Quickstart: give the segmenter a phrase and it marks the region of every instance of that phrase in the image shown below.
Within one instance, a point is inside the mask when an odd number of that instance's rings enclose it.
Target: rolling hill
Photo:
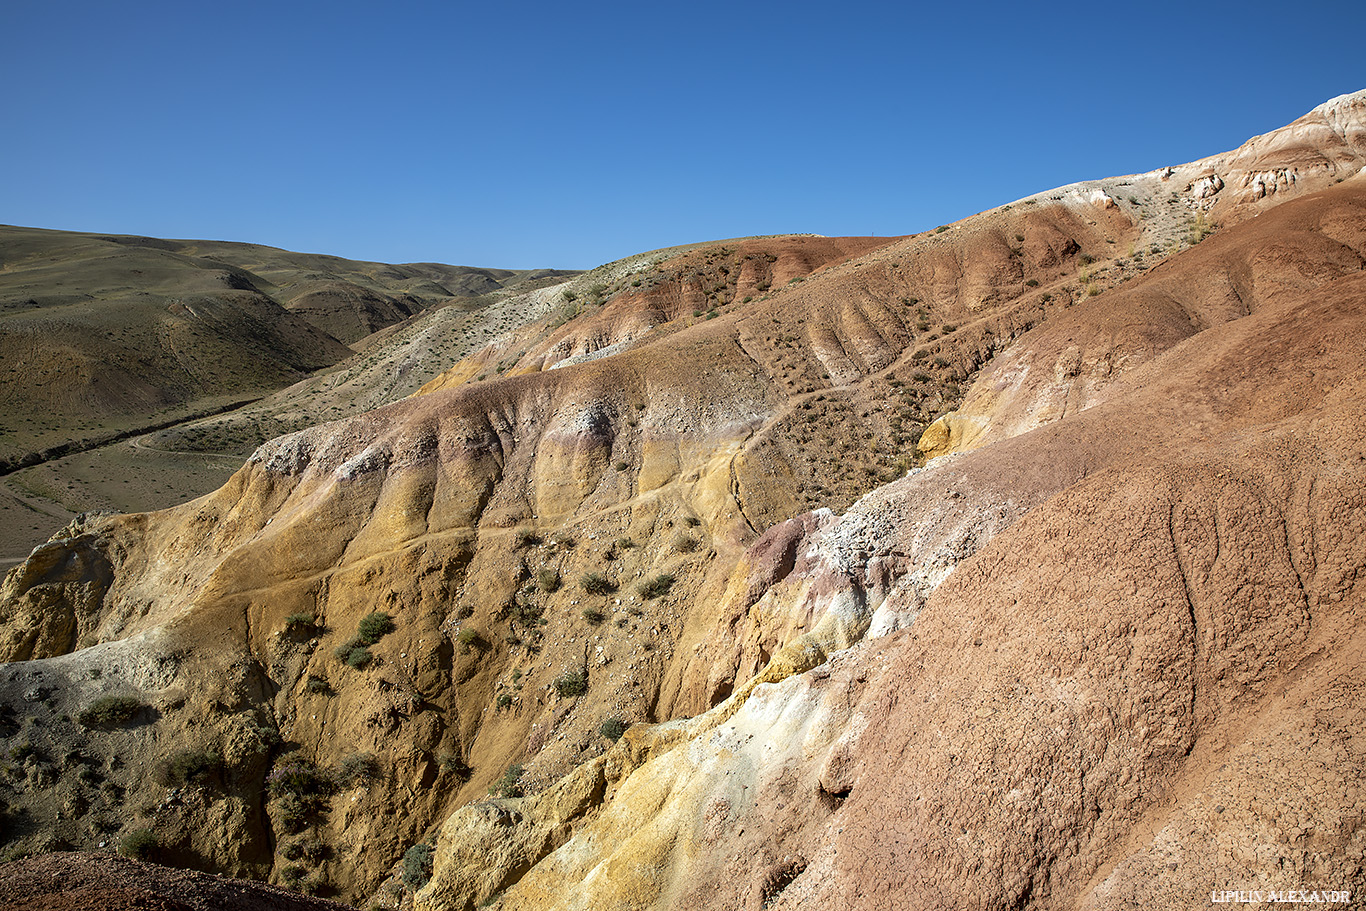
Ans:
[[[504,270],[422,264],[390,265],[299,253],[259,245],[61,232],[0,225],[0,472],[10,476],[0,493],[0,558],[19,558],[81,511],[157,509],[219,487],[235,467],[224,462],[292,425],[232,415],[247,404],[303,382],[326,386],[332,368],[352,369],[357,350],[370,353],[388,330],[399,331],[449,308],[473,336],[482,325],[488,308],[506,310],[505,299],[576,274],[551,270]],[[247,425],[253,444],[244,451],[225,445],[179,444],[170,438],[137,441],[146,432],[170,431],[206,415]],[[374,407],[411,391],[376,376],[362,379],[364,402],[350,408]],[[305,409],[311,423],[340,415],[301,401],[286,410]],[[441,369],[440,352],[424,352],[422,382]]]

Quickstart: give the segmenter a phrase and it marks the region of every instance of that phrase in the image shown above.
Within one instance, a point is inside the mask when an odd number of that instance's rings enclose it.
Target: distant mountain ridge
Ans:
[[[128,431],[199,411],[212,411],[227,401],[262,396],[353,355],[351,343],[430,308],[559,279],[576,273],[547,270],[498,270],[424,263],[400,265],[351,261],[331,256],[296,253],[258,245],[67,232],[0,225],[0,460],[15,461],[25,454],[90,438],[94,427]]]

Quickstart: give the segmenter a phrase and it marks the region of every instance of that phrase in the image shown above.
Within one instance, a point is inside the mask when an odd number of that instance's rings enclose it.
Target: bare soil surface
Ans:
[[[345,911],[352,906],[299,894],[275,886],[135,861],[112,854],[81,852],[61,852],[0,864],[0,909],[7,911]]]

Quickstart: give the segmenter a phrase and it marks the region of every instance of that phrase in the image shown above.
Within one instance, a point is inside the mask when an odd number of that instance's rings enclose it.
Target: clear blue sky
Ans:
[[[652,248],[702,240],[767,233],[899,234],[917,231],[1074,180],[1142,171],[1223,151],[1293,119],[1329,97],[1366,87],[1366,5],[1358,1],[1293,7],[1258,3],[1108,4],[788,2],[613,3],[319,2],[28,2],[9,4],[0,33],[0,222],[61,229],[248,241],[354,258],[513,267],[585,268]]]

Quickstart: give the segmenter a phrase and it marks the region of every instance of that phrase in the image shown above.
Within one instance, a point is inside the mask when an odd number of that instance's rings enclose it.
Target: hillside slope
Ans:
[[[0,226],[0,404],[0,458],[14,465],[24,456],[110,430],[153,426],[174,415],[263,395],[351,355],[348,344],[439,303],[547,281],[570,273],[494,270],[426,264],[391,265],[296,253],[256,245],[89,234]]]
[[[1366,751],[1361,742],[1363,570],[1366,377],[1366,186],[1344,187],[1281,208],[1179,256],[1130,289],[1081,304],[1066,317],[1075,329],[1143,317],[1171,279],[1186,287],[1184,316],[1209,306],[1200,279],[1275,261],[1295,267],[1261,272],[1244,315],[1227,318],[1170,345],[1113,382],[1103,402],[998,444],[945,460],[876,491],[839,519],[795,520],[761,537],[727,587],[733,596],[694,653],[698,681],[751,679],[716,708],[684,723],[631,730],[613,751],[513,809],[464,808],[442,827],[434,882],[417,897],[419,908],[463,909],[511,885],[496,907],[921,908],[1205,906],[1211,881],[1221,888],[1361,889],[1365,847],[1351,822],[1366,802]],[[1054,342],[1062,320],[1020,340],[1036,361],[1068,362]]]
[[[221,490],[174,510],[77,522],[8,575],[0,592],[0,733],[12,755],[6,799],[17,849],[80,846],[150,828],[164,860],[278,880],[299,856],[310,859],[311,886],[390,901],[403,889],[389,874],[409,846],[437,835],[435,879],[417,896],[420,907],[467,908],[501,893],[504,906],[633,907],[888,906],[895,883],[935,882],[911,907],[1119,902],[1150,868],[1175,895],[1184,886],[1161,854],[1190,839],[1191,869],[1235,869],[1196,847],[1206,756],[1243,762],[1231,712],[1273,693],[1264,718],[1333,750],[1347,807],[1359,788],[1359,750],[1305,708],[1301,693],[1350,692],[1357,664],[1310,659],[1321,641],[1351,649],[1359,472],[1360,300],[1366,222],[1360,96],[1312,115],[1342,127],[1274,145],[1307,165],[1287,191],[1247,200],[1224,228],[1172,171],[1061,188],[923,235],[897,239],[781,237],[719,243],[619,264],[542,322],[489,342],[408,400],[267,442]],[[1330,855],[1352,849],[1351,835],[1307,802],[1304,817]],[[1289,752],[1268,757],[1264,770],[1290,783],[1305,778]],[[1240,831],[1300,850],[1235,809]],[[941,458],[914,472],[918,450]],[[1236,768],[1225,789],[1247,790]]]
[[[408,394],[466,353],[464,344],[521,322],[520,300],[575,274],[548,270],[514,271],[425,264],[385,265],[234,243],[86,234],[0,226],[0,475],[0,564],[11,565],[81,512],[159,509],[217,488],[258,444],[281,433],[367,410]]]

